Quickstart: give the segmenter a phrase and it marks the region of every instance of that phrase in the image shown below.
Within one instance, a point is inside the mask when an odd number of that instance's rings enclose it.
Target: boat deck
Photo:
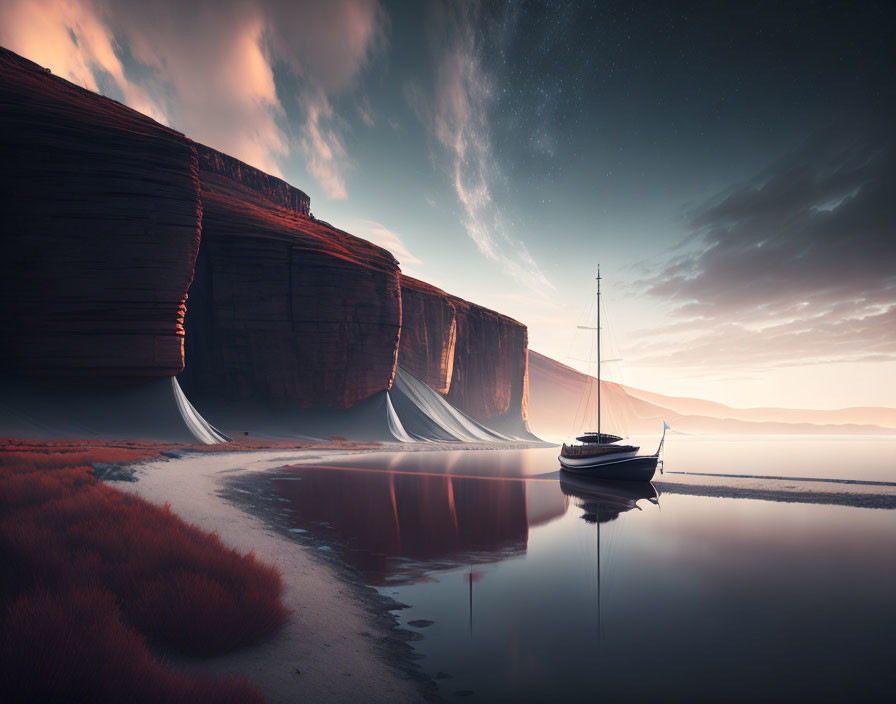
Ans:
[[[638,446],[624,445],[585,444],[581,445],[562,445],[561,455],[565,457],[598,457],[616,454],[637,452],[640,448]]]

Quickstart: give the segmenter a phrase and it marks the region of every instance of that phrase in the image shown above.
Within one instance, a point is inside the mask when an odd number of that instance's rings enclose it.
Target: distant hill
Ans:
[[[608,432],[618,426],[629,434],[660,433],[663,419],[678,432],[698,434],[857,434],[880,435],[896,434],[896,408],[860,407],[831,410],[764,408],[737,409],[715,402],[683,397],[672,397],[605,381],[601,383],[602,418]],[[565,437],[593,427],[593,411],[588,415],[587,409],[594,407],[597,379],[529,349],[529,420],[532,431],[542,437]]]

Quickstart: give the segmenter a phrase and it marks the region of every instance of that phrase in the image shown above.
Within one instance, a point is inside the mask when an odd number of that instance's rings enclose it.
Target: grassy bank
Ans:
[[[6,701],[254,702],[262,698],[245,679],[204,677],[176,671],[158,653],[167,652],[206,657],[228,652],[273,635],[289,616],[280,599],[283,584],[276,569],[224,546],[215,534],[199,531],[169,511],[122,492],[96,479],[92,464],[129,462],[156,457],[170,447],[149,443],[38,443],[3,441],[0,445],[0,560],[4,566],[0,580],[3,608],[0,619],[0,685]]]

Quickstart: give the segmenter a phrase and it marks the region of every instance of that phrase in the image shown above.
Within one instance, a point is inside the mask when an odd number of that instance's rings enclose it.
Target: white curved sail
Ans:
[[[388,392],[386,392],[386,404],[387,422],[390,433],[400,442],[407,443],[416,442],[405,430],[395,410]]]

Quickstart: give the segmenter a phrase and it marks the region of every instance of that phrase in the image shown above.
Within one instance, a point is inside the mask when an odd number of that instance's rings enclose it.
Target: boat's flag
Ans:
[[[664,431],[669,430],[672,428],[664,421],[663,420],[664,430]]]

